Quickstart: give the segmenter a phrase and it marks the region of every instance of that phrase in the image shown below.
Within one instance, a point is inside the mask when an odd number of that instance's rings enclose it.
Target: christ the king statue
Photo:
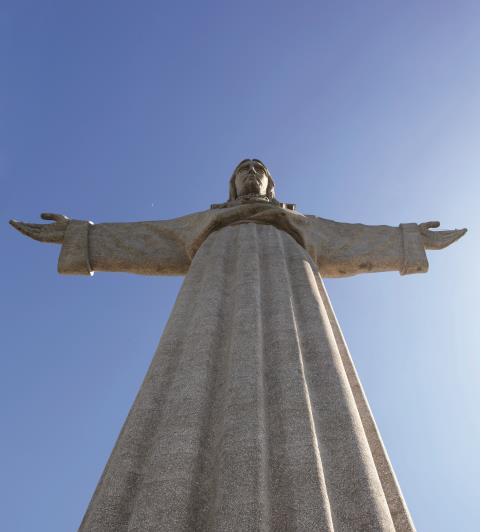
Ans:
[[[321,279],[371,272],[398,271],[403,275],[428,271],[425,249],[441,249],[458,240],[467,230],[433,231],[439,222],[407,223],[397,227],[342,223],[296,212],[294,205],[275,200],[273,179],[263,162],[249,158],[238,165],[231,178],[229,201],[198,213],[166,221],[95,224],[45,212],[41,217],[52,224],[31,224],[11,220],[11,224],[22,233],[38,241],[62,244],[57,270],[63,274],[92,275],[94,271],[112,271],[151,275],[185,275],[185,279],[150,367],[93,496],[80,528],[81,532],[173,532],[180,531],[237,532],[326,531],[345,532],[405,532],[415,530]]]

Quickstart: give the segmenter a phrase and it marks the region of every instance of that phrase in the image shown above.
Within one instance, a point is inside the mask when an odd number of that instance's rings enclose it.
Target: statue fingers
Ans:
[[[10,220],[9,223],[16,229],[23,234],[32,238],[37,239],[41,239],[41,224],[34,224],[26,223],[15,220]]]
[[[431,237],[430,242],[430,249],[442,249],[450,245],[456,241],[460,238],[466,233],[467,229],[459,229],[461,230],[454,229],[456,230],[441,231],[435,232],[430,234]]]
[[[66,222],[70,219],[64,215],[55,213],[41,213],[41,218],[44,220],[49,220],[57,222]]]
[[[460,238],[467,232],[467,228],[464,228],[459,230],[457,229],[449,231],[445,231],[442,239],[442,240],[447,243],[445,244],[448,245],[456,241]]]
[[[21,222],[18,221],[14,219],[10,219],[9,222],[10,225],[16,229],[20,231]]]
[[[27,231],[30,224],[25,223],[14,219],[10,219],[12,220],[9,220],[9,224],[19,231],[22,232],[23,232]]]
[[[440,226],[440,222],[438,221],[429,221],[419,224],[421,230],[425,231],[426,230],[434,228],[438,228]]]

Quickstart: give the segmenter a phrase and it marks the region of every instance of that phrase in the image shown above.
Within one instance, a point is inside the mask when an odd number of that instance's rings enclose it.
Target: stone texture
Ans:
[[[153,361],[106,468],[80,529],[87,532],[182,530],[228,531],[287,530],[377,531],[414,530],[365,402],[360,388],[321,283],[317,266],[306,252],[291,236],[269,224],[243,223],[212,231],[195,256]]]
[[[427,271],[428,265],[421,233],[417,224],[403,224],[397,227],[342,223],[291,211],[269,204],[247,204],[224,209],[214,209],[165,221],[93,224],[89,222],[75,221],[68,225],[58,267],[60,273],[89,275],[94,271],[118,271],[149,275],[182,275],[188,272],[193,257],[209,235],[225,226],[249,222],[270,225],[290,234],[299,244],[307,250],[323,277],[341,277],[363,273],[385,271],[398,271],[402,273],[415,273]]]
[[[246,159],[237,166],[230,180],[229,201],[206,211],[166,221],[99,224],[74,220],[52,212],[41,215],[52,224],[10,223],[21,232],[39,241],[63,244],[58,263],[59,273],[89,275],[96,271],[118,271],[149,275],[187,275],[144,383],[129,414],[79,530],[85,532],[261,531],[410,532],[414,528],[320,276],[339,277],[369,272],[398,271],[404,275],[428,270],[425,249],[442,249],[462,236],[466,230],[430,231],[440,223],[404,224],[396,227],[341,223],[295,212],[295,206],[276,201],[273,180],[262,161]]]

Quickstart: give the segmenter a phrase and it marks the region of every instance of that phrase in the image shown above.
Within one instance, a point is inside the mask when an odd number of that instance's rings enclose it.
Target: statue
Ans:
[[[118,271],[149,275],[187,275],[150,367],[101,478],[80,528],[83,532],[155,531],[373,531],[410,531],[414,528],[322,281],[322,277],[340,277],[370,272],[399,271],[401,275],[425,272],[429,269],[425,250],[442,249],[459,239],[467,230],[433,231],[439,222],[409,223],[396,227],[341,223],[296,212],[295,205],[276,201],[273,178],[261,160],[246,159],[237,166],[231,178],[229,200],[206,211],[166,221],[94,224],[47,212],[41,216],[52,224],[10,223],[23,234],[40,241],[62,244],[58,266],[62,274],[92,275],[94,271]]]

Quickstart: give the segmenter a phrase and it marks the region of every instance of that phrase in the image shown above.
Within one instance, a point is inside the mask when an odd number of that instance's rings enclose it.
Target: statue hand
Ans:
[[[419,224],[419,228],[423,241],[425,249],[439,250],[448,246],[460,238],[467,232],[466,228],[458,230],[459,229],[443,231],[431,231],[430,228],[436,228],[440,226],[440,222],[436,221],[430,221]]]
[[[49,224],[38,224],[26,223],[15,220],[10,220],[9,223],[20,232],[31,238],[42,242],[57,243],[62,243],[64,239],[64,235],[70,218],[60,214],[48,213],[42,213],[40,217],[44,220],[50,220],[55,223]]]

